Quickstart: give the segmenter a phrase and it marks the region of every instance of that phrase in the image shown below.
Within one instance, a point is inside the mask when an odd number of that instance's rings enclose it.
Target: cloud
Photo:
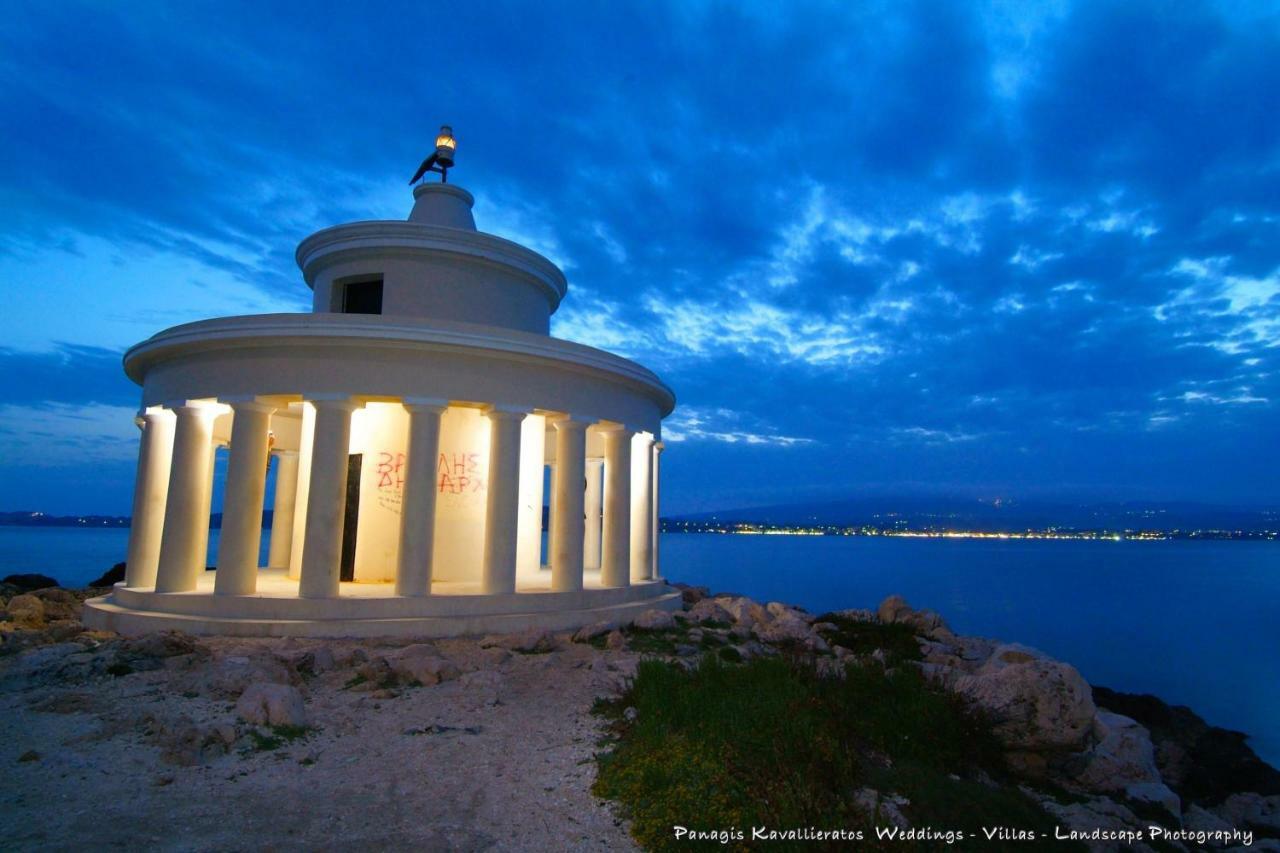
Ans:
[[[1198,498],[1280,495],[1257,471],[1280,464],[1280,331],[1280,71],[1274,9],[1207,2],[903,4],[826,6],[783,17],[745,4],[573,5],[554,1],[537,9],[457,8],[449,37],[474,47],[464,61],[427,63],[401,36],[431,25],[429,9],[336,8],[300,31],[287,8],[120,9],[103,4],[21,6],[0,34],[0,110],[25,133],[0,135],[0,286],[10,298],[0,328],[7,382],[0,403],[52,414],[47,405],[126,407],[138,393],[119,373],[119,352],[163,327],[201,317],[309,307],[291,252],[310,231],[349,220],[405,217],[412,201],[405,182],[444,120],[460,138],[455,180],[474,191],[479,228],[529,245],[567,268],[571,292],[551,324],[555,334],[630,356],[658,370],[682,401],[667,432],[680,436],[682,465],[668,466],[670,505],[707,498],[712,467],[718,495],[739,495],[796,479],[798,453],[748,469],[733,456],[753,444],[823,449],[825,463],[806,475],[805,488],[836,490],[867,482],[959,482],[1018,490],[1058,482]],[[333,63],[335,44],[390,45],[353,63]]]
[[[754,416],[724,408],[711,409],[683,406],[663,423],[663,441],[676,443],[703,441],[788,448],[815,444],[814,439],[778,434]]]
[[[39,468],[92,467],[101,464],[137,459],[138,430],[134,422],[136,408],[98,404],[76,405],[61,403],[46,403],[35,405],[0,404],[0,467],[18,466]]]

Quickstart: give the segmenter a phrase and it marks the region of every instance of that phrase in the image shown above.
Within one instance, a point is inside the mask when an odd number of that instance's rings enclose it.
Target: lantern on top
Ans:
[[[436,138],[436,151],[425,159],[416,173],[409,183],[414,184],[424,177],[428,171],[439,173],[443,183],[447,183],[447,170],[454,165],[454,157],[457,143],[450,126],[443,124]]]

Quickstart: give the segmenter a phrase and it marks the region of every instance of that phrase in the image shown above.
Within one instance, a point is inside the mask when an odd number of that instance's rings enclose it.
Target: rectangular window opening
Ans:
[[[341,312],[355,314],[382,314],[383,279],[379,278],[369,280],[348,282],[342,286]]]

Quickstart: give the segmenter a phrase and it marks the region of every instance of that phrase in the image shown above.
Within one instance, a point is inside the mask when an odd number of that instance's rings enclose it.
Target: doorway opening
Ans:
[[[349,454],[342,541],[340,571],[340,581],[347,582],[354,581],[354,571],[356,548],[356,541],[359,517],[360,481],[363,454]]]

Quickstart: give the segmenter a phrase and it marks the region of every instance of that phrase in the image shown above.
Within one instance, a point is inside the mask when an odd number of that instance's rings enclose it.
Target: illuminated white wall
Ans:
[[[440,444],[436,468],[437,509],[433,556],[433,579],[445,581],[479,581],[482,571],[487,490],[490,422],[477,408],[451,406],[442,418]]]
[[[305,529],[308,504],[315,419],[315,410],[312,403],[301,403],[302,415],[299,439],[299,461],[293,532],[288,574],[291,579],[299,579],[305,538]]]
[[[397,571],[408,427],[408,412],[398,403],[372,402],[352,414],[351,453],[362,454],[359,510],[353,578],[358,582],[393,582]]]
[[[517,574],[530,574],[539,570],[541,563],[541,546],[544,469],[547,446],[547,426],[545,417],[541,415],[528,415],[522,423],[521,432],[519,499],[519,511],[517,529]]]

